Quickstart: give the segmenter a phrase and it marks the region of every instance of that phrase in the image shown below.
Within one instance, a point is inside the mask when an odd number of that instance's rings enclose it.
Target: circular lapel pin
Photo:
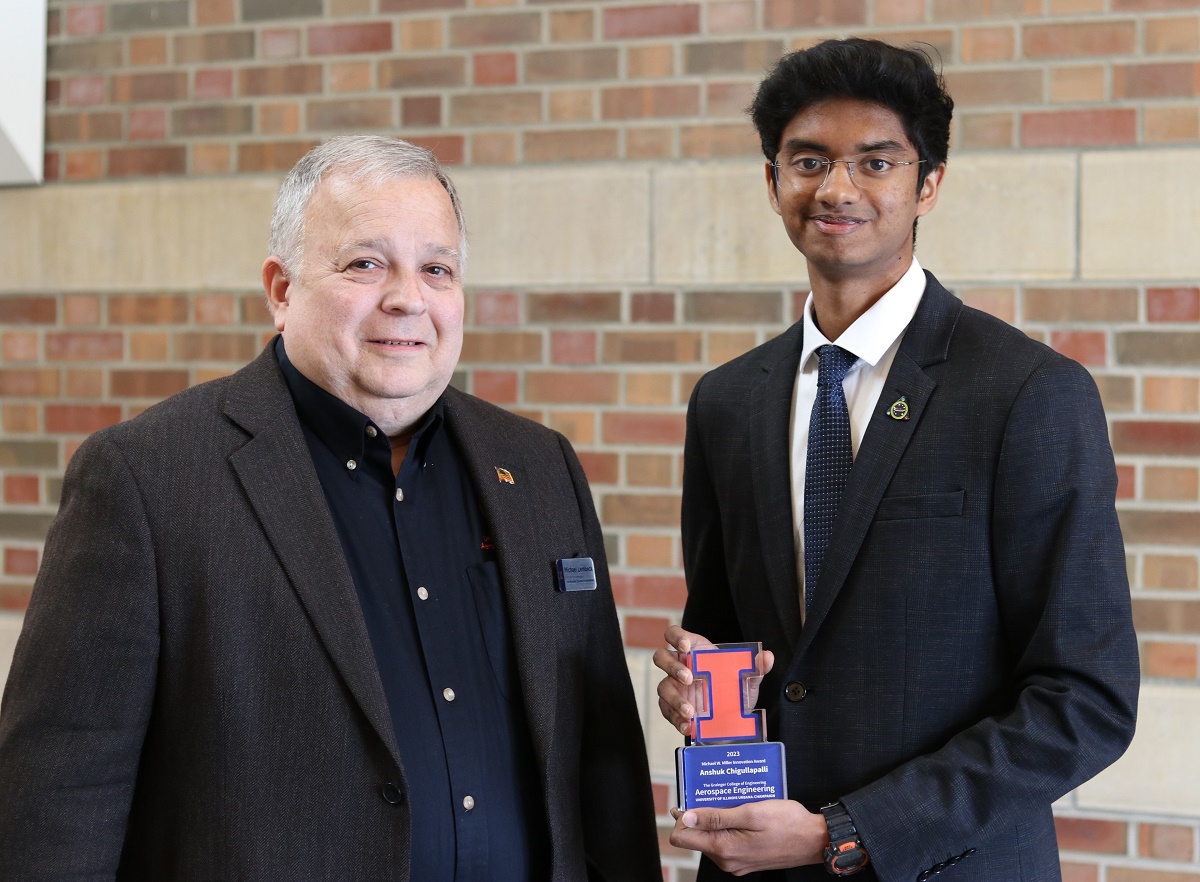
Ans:
[[[909,407],[904,396],[892,404],[889,409],[888,413],[891,418],[895,420],[907,420],[909,417]]]

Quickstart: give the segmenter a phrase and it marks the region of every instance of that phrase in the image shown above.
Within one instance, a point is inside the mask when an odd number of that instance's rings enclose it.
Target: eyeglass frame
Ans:
[[[849,177],[851,181],[857,189],[861,190],[862,188],[855,177],[854,165],[862,161],[864,156],[868,157],[873,154],[859,154],[859,159],[825,159],[819,160],[826,169],[826,173],[820,184],[813,189],[818,190],[825,186],[832,171],[833,164],[841,163],[846,164]],[[773,177],[776,189],[780,189],[780,170],[784,165],[776,160],[769,163],[773,171]],[[887,159],[886,161],[898,166],[905,166],[924,163],[925,159],[906,161]]]

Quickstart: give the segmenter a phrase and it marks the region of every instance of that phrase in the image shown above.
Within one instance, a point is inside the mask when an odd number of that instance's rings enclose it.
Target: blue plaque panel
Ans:
[[[761,800],[786,798],[786,768],[783,744],[778,741],[725,745],[694,745],[676,750],[680,806],[683,810],[698,808],[724,808]]]

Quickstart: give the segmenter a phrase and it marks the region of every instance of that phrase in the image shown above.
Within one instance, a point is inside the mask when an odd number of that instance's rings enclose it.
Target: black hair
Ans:
[[[784,55],[761,84],[749,111],[768,162],[776,160],[783,131],[796,115],[813,104],[829,99],[848,98],[874,102],[893,110],[900,119],[907,136],[924,162],[918,167],[917,189],[918,194],[928,173],[945,162],[948,151],[953,102],[929,55],[920,49],[897,47],[877,40],[851,39],[824,41],[808,49]]]

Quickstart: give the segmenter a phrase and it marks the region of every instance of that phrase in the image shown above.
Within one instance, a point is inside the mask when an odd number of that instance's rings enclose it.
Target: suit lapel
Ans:
[[[545,594],[553,591],[553,561],[537,552],[554,532],[553,524],[542,522],[546,514],[533,495],[535,486],[525,479],[537,474],[538,465],[527,465],[519,446],[493,426],[486,407],[478,405],[473,399],[452,388],[446,391],[445,418],[474,486],[484,520],[495,542],[501,578],[529,729],[537,757],[544,768],[548,767],[553,737],[557,690],[556,636]],[[499,479],[497,467],[509,470],[514,478],[512,485]]]
[[[868,426],[841,502],[797,654],[801,655],[809,645],[831,608],[854,563],[883,496],[937,385],[925,370],[928,366],[945,361],[956,322],[962,308],[961,302],[942,287],[931,274],[927,273],[927,285],[920,304],[906,331]],[[909,407],[907,419],[894,419],[889,413],[892,403],[902,398]]]
[[[802,342],[802,322],[797,322],[775,341],[774,345],[766,351],[760,364],[763,376],[754,399],[751,420],[751,438],[763,439],[760,454],[753,457],[754,508],[757,518],[769,591],[790,647],[795,647],[801,632],[800,606],[792,503],[790,459],[790,425],[793,396]]]
[[[228,458],[272,547],[337,670],[397,764],[401,765],[387,705],[355,588],[302,431],[270,345],[266,351],[233,380],[224,413],[253,437]]]

